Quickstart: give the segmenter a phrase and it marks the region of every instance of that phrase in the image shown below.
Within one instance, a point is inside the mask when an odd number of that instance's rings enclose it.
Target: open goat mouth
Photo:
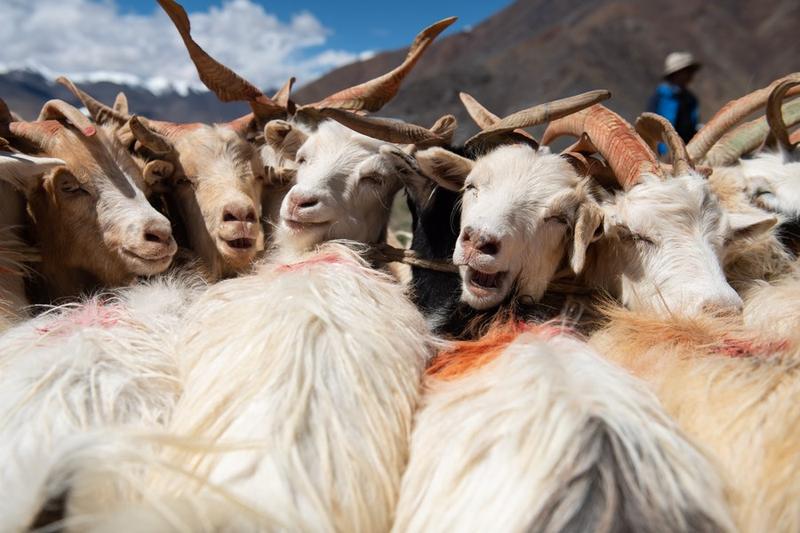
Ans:
[[[252,248],[255,244],[255,239],[247,238],[236,238],[238,239],[227,240],[223,241],[231,248],[236,249],[243,249],[241,250]]]
[[[495,290],[500,288],[507,272],[502,272],[490,273],[484,272],[468,267],[467,274],[467,282],[469,286],[481,290]]]

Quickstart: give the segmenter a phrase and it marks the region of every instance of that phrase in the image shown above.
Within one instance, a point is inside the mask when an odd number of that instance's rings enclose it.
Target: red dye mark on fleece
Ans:
[[[564,334],[570,334],[571,330],[551,323],[539,324],[530,324],[520,321],[508,321],[493,324],[487,333],[478,340],[456,342],[453,348],[439,353],[426,371],[427,376],[446,381],[456,379],[482,367],[495,359],[520,335],[524,333],[533,333],[545,340]]]
[[[54,321],[37,328],[37,332],[43,335],[47,334],[66,335],[79,330],[84,327],[94,327],[109,328],[114,326],[123,318],[124,312],[122,307],[118,305],[105,305],[95,300],[92,300],[65,314]]]
[[[751,357],[770,356],[786,350],[789,345],[787,340],[760,342],[748,339],[724,338],[720,343],[712,349],[714,353],[724,356],[736,358]]]
[[[281,273],[293,272],[304,269],[308,267],[320,264],[353,264],[353,262],[344,258],[340,255],[332,253],[321,254],[300,262],[288,264],[280,265],[275,268],[275,271]]]

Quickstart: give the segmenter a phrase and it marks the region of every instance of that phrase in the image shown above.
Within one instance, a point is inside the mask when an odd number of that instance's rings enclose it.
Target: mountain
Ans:
[[[692,87],[701,102],[701,117],[708,118],[725,102],[789,72],[800,70],[800,39],[796,39],[800,15],[800,3],[795,0],[766,0],[757,3],[735,0],[708,2],[701,0],[559,0],[519,0],[469,31],[451,36],[433,46],[406,81],[397,98],[381,111],[381,115],[393,116],[429,126],[443,113],[454,113],[460,121],[458,140],[464,140],[476,130],[459,103],[458,91],[467,91],[501,117],[528,106],[596,88],[610,89],[613,97],[606,104],[630,120],[644,110],[648,99],[660,77],[664,57],[673,50],[691,50],[703,64]],[[383,73],[401,61],[405,51],[394,51],[335,70],[297,92],[298,102],[314,101],[334,91]]]
[[[140,115],[179,122],[189,122],[193,121],[208,122],[222,121],[237,117],[249,112],[249,105],[241,103],[222,103],[209,91],[201,91],[168,89],[155,93],[142,86],[129,85],[105,81],[78,83],[80,87],[99,100],[110,105],[119,91],[124,91],[128,98],[130,109]],[[48,100],[56,98],[78,105],[79,103],[66,88],[34,71],[12,71],[0,74],[0,97],[16,112],[26,119],[30,120],[36,118],[43,104]]]
[[[406,81],[397,98],[380,113],[430,125],[443,113],[454,113],[461,122],[457,139],[462,140],[476,130],[460,105],[458,91],[467,91],[496,113],[503,116],[526,106],[596,88],[610,89],[613,95],[608,105],[630,120],[641,112],[659,79],[664,56],[674,50],[691,50],[704,65],[692,87],[700,99],[702,117],[708,118],[726,101],[767,83],[780,75],[800,69],[800,40],[796,37],[800,14],[800,3],[795,0],[764,0],[756,3],[743,0],[669,0],[559,0],[519,0],[468,31],[449,36],[432,46]],[[166,91],[155,94],[144,88],[103,82],[81,84],[89,93],[110,104],[119,90],[125,90],[133,111],[156,118],[179,121],[224,121],[240,115],[249,109],[243,104],[221,104],[210,93]],[[383,73],[401,62],[406,50],[388,52],[339,68],[296,91],[297,102],[310,102]],[[0,96],[26,118],[35,117],[45,100],[58,97],[75,102],[65,89],[35,73],[18,71],[0,74]]]

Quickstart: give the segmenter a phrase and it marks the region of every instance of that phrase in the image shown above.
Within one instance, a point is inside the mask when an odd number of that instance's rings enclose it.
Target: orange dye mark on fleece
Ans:
[[[724,356],[737,358],[767,356],[784,351],[788,348],[789,344],[787,340],[780,340],[759,342],[749,339],[723,338],[719,344],[713,347],[714,353]]]
[[[300,262],[280,265],[275,268],[275,271],[281,273],[294,272],[312,266],[320,264],[353,264],[353,262],[344,258],[340,255],[332,253],[318,255]]]
[[[426,371],[426,376],[447,381],[456,379],[480,368],[494,360],[521,334],[529,332],[537,335],[544,339],[548,339],[561,334],[569,334],[571,330],[549,323],[536,325],[514,320],[493,324],[484,336],[477,340],[455,342],[453,347],[438,354]]]

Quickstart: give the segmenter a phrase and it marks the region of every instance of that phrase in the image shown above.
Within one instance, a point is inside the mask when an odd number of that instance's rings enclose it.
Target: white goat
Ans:
[[[167,277],[81,302],[54,308],[7,331],[0,339],[0,433],[0,456],[5,458],[0,469],[0,530],[7,531],[27,525],[46,496],[41,491],[62,442],[95,429],[120,426],[154,429],[167,423],[181,389],[176,357],[178,352],[175,335],[189,301],[195,296],[199,286],[188,278]]]
[[[491,531],[733,531],[722,483],[711,463],[682,436],[644,386],[603,360],[585,344],[548,325],[521,328],[530,330],[512,341],[515,334],[491,332],[484,340],[464,343],[446,355],[446,363],[435,365],[426,382],[424,404],[416,418],[408,469],[404,475],[394,532]]]
[[[390,527],[404,465],[422,370],[433,345],[422,317],[402,293],[402,288],[338,245],[331,245],[298,263],[282,265],[261,265],[255,274],[219,283],[197,300],[185,318],[186,328],[181,336],[183,392],[168,429],[178,447],[165,446],[158,461],[174,470],[190,472],[190,477],[158,469],[148,481],[134,484],[133,490],[141,490],[144,502],[128,506],[100,505],[87,487],[73,486],[74,494],[89,494],[70,502],[71,515],[99,515],[99,531],[140,531],[140,524],[166,523],[162,530],[224,531],[234,519],[238,530],[269,528],[323,531],[385,531]],[[193,503],[210,501],[210,505],[199,510]],[[155,493],[162,504],[148,505]],[[130,518],[120,523],[117,511]]]

